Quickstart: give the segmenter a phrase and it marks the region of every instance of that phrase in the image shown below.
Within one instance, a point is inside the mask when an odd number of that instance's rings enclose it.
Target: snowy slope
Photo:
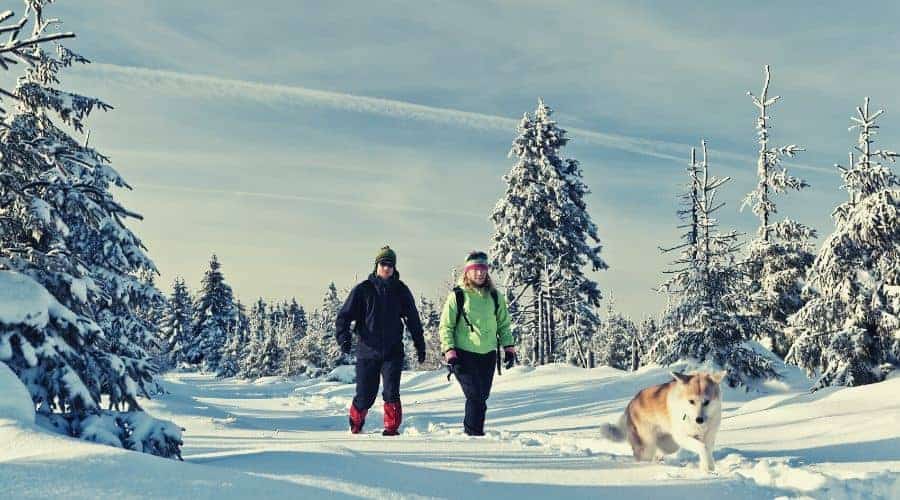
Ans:
[[[12,370],[4,363],[0,362],[0,426],[24,425],[31,426],[34,422],[35,412],[31,397],[27,390]]]
[[[219,381],[205,375],[177,373],[166,376],[167,395],[146,405],[150,412],[185,426],[185,464],[47,434],[26,423],[0,424],[0,490],[19,498],[45,498],[54,492],[66,497],[264,498],[269,496],[398,498],[417,497],[514,498],[773,498],[777,496],[823,498],[900,498],[900,376],[872,386],[806,393],[800,376],[768,388],[768,396],[726,391],[727,402],[716,457],[719,475],[713,477],[696,469],[696,458],[685,451],[661,464],[634,464],[627,446],[598,439],[597,425],[616,419],[627,401],[639,388],[666,380],[666,370],[653,368],[630,374],[606,368],[587,370],[555,365],[536,369],[516,368],[497,378],[489,405],[487,438],[464,437],[459,428],[463,408],[461,390],[437,372],[405,373],[402,388],[405,418],[402,436],[393,439],[380,436],[380,403],[370,412],[364,436],[346,432],[346,409],[354,386],[314,380]]]

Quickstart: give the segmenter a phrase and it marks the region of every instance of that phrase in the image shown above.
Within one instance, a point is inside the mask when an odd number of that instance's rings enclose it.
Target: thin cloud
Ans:
[[[138,186],[142,188],[176,192],[183,192],[207,194],[218,194],[241,197],[249,197],[289,201],[293,201],[359,208],[368,210],[395,211],[415,213],[426,213],[430,214],[469,217],[486,220],[486,214],[454,210],[448,210],[391,204],[378,204],[331,198],[284,194],[267,192],[259,192],[189,187],[162,184],[142,183]]]

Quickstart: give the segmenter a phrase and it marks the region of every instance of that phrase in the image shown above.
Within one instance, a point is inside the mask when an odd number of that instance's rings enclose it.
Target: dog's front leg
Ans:
[[[713,451],[715,447],[716,429],[715,429],[708,432],[704,438],[703,442],[704,448],[706,452],[706,460],[707,466],[706,470],[710,472],[715,472],[715,461],[713,455]]]
[[[700,455],[700,468],[709,472],[715,472],[715,461],[712,453],[713,445],[708,441],[699,441],[701,450]]]
[[[675,441],[682,447],[697,454],[699,458],[699,469],[711,472],[715,471],[715,465],[710,448],[701,436],[679,436]]]

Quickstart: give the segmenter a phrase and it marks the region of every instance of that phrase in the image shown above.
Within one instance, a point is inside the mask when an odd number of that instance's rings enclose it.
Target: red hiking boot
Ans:
[[[365,418],[368,410],[361,410],[357,409],[355,405],[351,403],[349,414],[349,422],[350,430],[352,434],[356,434],[360,433],[362,429],[365,422]]]
[[[400,401],[395,402],[388,402],[384,403],[384,429],[382,434],[385,436],[395,436],[399,435],[398,430],[402,420],[402,410]]]

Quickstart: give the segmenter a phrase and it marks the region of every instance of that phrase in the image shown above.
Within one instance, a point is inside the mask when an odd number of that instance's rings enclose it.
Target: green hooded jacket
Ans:
[[[442,353],[452,349],[459,349],[480,354],[485,354],[497,349],[497,335],[499,331],[501,347],[516,345],[510,331],[510,320],[506,299],[502,293],[498,293],[498,310],[495,318],[494,311],[494,302],[489,291],[462,287],[465,297],[464,311],[475,331],[471,330],[462,316],[456,325],[457,307],[455,293],[451,291],[446,299],[441,315],[439,329]]]

